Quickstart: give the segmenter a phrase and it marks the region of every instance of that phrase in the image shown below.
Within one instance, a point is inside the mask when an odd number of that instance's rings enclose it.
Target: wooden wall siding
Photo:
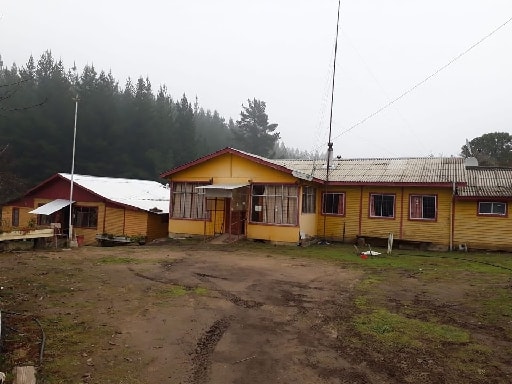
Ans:
[[[169,235],[173,236],[174,235],[204,235],[204,225],[205,225],[203,220],[189,220],[169,219]],[[208,221],[207,223],[207,231],[211,231],[212,227],[208,227]],[[207,232],[208,234],[211,232]]]
[[[339,188],[329,188],[327,192],[345,192],[345,216],[325,216],[325,236],[329,239],[343,241],[355,241],[358,235],[381,237],[387,237],[391,231],[396,238],[417,241],[429,241],[435,244],[448,245],[450,240],[451,189],[421,189],[409,187],[405,188],[379,187],[351,187]],[[409,219],[409,198],[411,194],[430,195],[437,195],[438,212],[437,221],[417,221]],[[371,193],[395,194],[395,215],[394,219],[382,218],[369,218],[369,201]],[[317,215],[317,236],[323,237],[324,215]],[[321,201],[319,197],[317,205],[321,210]],[[322,189],[321,194],[326,191]]]
[[[403,213],[403,225],[401,238],[409,240],[431,242],[434,244],[449,246],[450,242],[452,199],[452,193],[451,189],[422,189],[404,188]],[[410,195],[437,195],[437,220],[433,221],[427,220],[409,220],[410,210]]]
[[[27,227],[30,220],[36,217],[35,215],[27,213],[34,209],[31,207],[21,207],[9,205],[2,208],[2,226],[9,228],[12,226],[12,208],[19,208],[19,227]]]
[[[96,235],[97,234],[99,233],[97,229],[79,228],[75,228],[75,232],[76,236],[83,236],[84,238],[84,245],[95,245],[97,244]]]
[[[75,235],[80,236],[84,236],[84,245],[93,245],[97,244],[96,235],[104,232],[103,227],[105,210],[105,206],[103,203],[84,201],[75,200],[74,206],[75,205],[81,206],[96,207],[98,210],[97,228],[83,228],[75,227],[74,229]],[[69,207],[65,207],[65,209],[69,210]]]
[[[151,241],[160,238],[166,238],[168,235],[168,226],[167,222],[163,216],[164,215],[160,215],[152,213],[148,213],[147,222],[147,230],[146,237],[147,241]]]
[[[124,230],[123,234],[130,236],[143,235],[147,235],[147,217],[148,213],[144,211],[136,211],[125,209],[125,223]]]
[[[43,196],[51,201],[58,198],[63,199],[69,199],[70,189],[70,181],[57,176],[53,181],[41,186],[36,190],[32,191],[31,196]],[[100,198],[96,195],[78,185],[79,184],[74,183],[73,192],[73,201],[90,202],[97,202]]]
[[[477,201],[460,201],[455,202],[455,214],[454,247],[458,248],[459,244],[467,244],[468,248],[496,250],[512,251],[512,219],[510,215],[505,217],[485,217],[477,215]],[[508,208],[510,211],[512,201],[508,201]]]
[[[272,182],[293,183],[297,180],[291,175],[240,157],[229,154],[228,154],[211,159],[206,162],[182,171],[171,176],[173,181],[206,181],[213,179],[213,183],[246,183],[250,180],[254,182],[274,183]]]
[[[269,225],[251,224],[247,224],[247,238],[252,239],[264,240],[272,242],[293,243],[298,243],[299,241],[300,231],[298,227],[292,226],[277,226]]]
[[[380,237],[386,237],[392,232],[396,238],[400,238],[400,234],[402,213],[402,188],[392,188],[373,186],[362,188],[361,221],[361,235]],[[370,217],[370,195],[375,193],[380,194],[391,194],[395,195],[395,201],[394,218],[378,218]]]
[[[110,207],[106,207],[105,213],[103,215],[103,209],[99,209],[98,226],[100,229],[104,221],[104,227],[102,231],[109,234],[120,235],[124,234],[124,223],[125,225],[124,209],[114,208]],[[102,220],[100,223],[100,219]]]

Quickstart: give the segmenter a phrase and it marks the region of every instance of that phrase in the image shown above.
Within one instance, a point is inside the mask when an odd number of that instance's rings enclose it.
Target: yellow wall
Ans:
[[[312,213],[308,214],[300,214],[299,221],[300,232],[305,236],[308,237],[315,237],[317,233],[317,214],[315,213]],[[299,207],[301,206],[300,204]]]
[[[450,243],[452,200],[452,193],[451,189],[417,189],[405,188],[404,208],[403,206],[404,218],[403,231],[401,237],[408,240],[425,241],[440,245],[449,246]],[[410,208],[409,203],[409,195],[415,195],[419,194],[424,195],[437,195],[437,221],[421,220],[409,220],[409,214]]]
[[[101,215],[102,223],[98,222],[98,228],[102,228],[102,233],[105,233],[117,235],[123,235],[124,233],[125,217],[124,210],[119,208],[108,207],[104,208],[99,210],[99,214],[98,221]]]
[[[169,234],[171,237],[175,235],[201,235],[205,234],[205,220],[177,219],[169,219]],[[207,228],[206,235],[212,235],[212,228],[211,224],[207,221]]]
[[[324,219],[325,221],[325,237],[334,240],[354,241],[358,235],[386,238],[391,232],[396,239],[402,239],[414,241],[423,241],[448,246],[450,242],[451,192],[450,188],[437,188],[431,189],[425,188],[403,187],[352,187],[330,187],[327,192],[345,192],[345,216],[318,215],[317,232],[319,237],[324,237]],[[410,195],[419,195],[437,195],[437,220],[433,221],[425,220],[409,220],[409,203]],[[395,194],[395,218],[370,218],[369,211],[370,207],[369,202],[371,193]],[[318,207],[321,207],[321,195],[318,202]]]
[[[19,208],[19,224],[18,228],[22,228],[28,226],[30,220],[36,216],[34,215],[27,213],[35,208],[29,207],[5,206],[2,209],[2,218],[1,227],[5,230],[9,230],[12,226],[12,208]]]
[[[98,215],[97,228],[86,228],[74,227],[75,235],[84,237],[84,245],[93,245],[97,243],[95,235],[105,233],[116,235],[126,235],[130,236],[145,235],[149,241],[159,237],[167,237],[168,233],[166,224],[159,215],[148,214],[147,212],[143,211],[126,210],[123,208],[106,207],[104,203],[94,202],[77,202],[76,205],[98,207]],[[46,199],[34,199],[34,207],[20,207],[20,227],[26,227],[30,219],[37,220],[37,215],[27,213],[40,205],[50,202],[52,200]],[[4,206],[2,209],[2,222],[8,224],[8,229],[11,225],[12,219],[12,206]]]
[[[361,189],[358,187],[329,187],[326,192],[333,192],[345,193],[345,216],[326,215],[322,215],[322,208],[321,204],[322,198],[322,194],[326,191],[325,188],[321,188],[317,197],[317,205],[318,209],[317,222],[317,234],[320,238],[324,238],[324,226],[325,228],[325,238],[338,241],[355,241],[356,237],[359,233],[359,222]],[[363,206],[363,211],[366,209]]]
[[[128,236],[146,235],[147,231],[147,212],[143,211],[135,211],[125,209],[125,223],[124,234]]]
[[[274,183],[296,183],[296,177],[232,154],[225,154],[172,175],[171,181],[178,182],[207,182],[212,180],[213,184]],[[218,199],[217,212],[211,212],[211,217],[208,221],[184,219],[169,219],[169,235],[206,235],[210,236],[214,234],[214,230],[218,233],[221,229],[224,221],[223,204],[223,199]],[[299,230],[297,226],[293,227],[253,224],[247,224],[247,238],[261,239],[279,242],[297,242],[299,237]],[[225,227],[223,232],[228,233]]]
[[[510,215],[502,217],[481,216],[477,215],[478,204],[477,201],[464,201],[458,200],[455,204],[455,218],[454,246],[457,247],[461,244],[467,244],[468,248],[512,251],[512,219]],[[511,205],[508,201],[508,209],[510,213]]]
[[[299,228],[292,226],[280,226],[268,225],[250,224],[250,222],[247,226],[247,237],[251,239],[265,240],[272,242],[298,243],[299,239]]]
[[[213,178],[213,184],[232,183],[230,184],[243,183],[249,183],[249,179],[254,183],[262,182],[263,183],[271,183],[275,182],[282,183],[293,183],[297,180],[293,176],[243,158],[229,154],[224,155],[214,158],[190,168],[184,170],[172,176],[172,181],[186,181],[190,182],[199,181],[208,181]]]

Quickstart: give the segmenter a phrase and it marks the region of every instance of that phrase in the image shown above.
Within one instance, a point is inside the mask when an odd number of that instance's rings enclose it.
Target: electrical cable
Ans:
[[[332,139],[335,140],[344,134],[352,130],[389,107],[393,104],[401,99],[413,91],[417,88],[425,83],[445,69],[472,50],[484,41],[493,35],[512,21],[512,17],[506,21],[482,38],[444,65],[428,76],[423,80],[417,83],[399,96],[386,104],[374,112],[362,119],[358,122],[350,127],[344,130],[339,134]]]

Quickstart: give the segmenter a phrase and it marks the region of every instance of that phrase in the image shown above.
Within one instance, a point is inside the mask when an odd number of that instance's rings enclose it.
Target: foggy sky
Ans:
[[[337,0],[262,0],[258,1],[236,0],[144,1],[0,0],[0,54],[5,65],[25,65],[30,55],[37,61],[47,49],[69,69],[75,62],[80,72],[86,64],[93,64],[97,71],[110,70],[123,87],[127,78],[149,77],[155,92],[164,83],[175,100],[185,93],[191,102],[197,97],[202,108],[214,110],[227,119],[238,119],[242,104],[253,98],[266,101],[270,123],[279,123],[278,129],[286,146],[325,152],[327,148],[336,21]],[[433,74],[512,17],[512,0],[386,0],[342,0],[334,95],[332,133],[335,154],[347,158],[458,155],[464,142],[488,132],[512,132],[512,21],[442,71],[384,110],[347,132],[352,127]]]

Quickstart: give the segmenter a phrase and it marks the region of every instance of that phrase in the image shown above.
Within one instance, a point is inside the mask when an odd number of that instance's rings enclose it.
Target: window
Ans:
[[[478,214],[483,215],[492,215],[505,216],[507,212],[507,204],[503,202],[479,202],[478,205]]]
[[[436,220],[436,196],[430,195],[410,195],[410,219],[417,219]]]
[[[314,187],[308,186],[303,186],[302,193],[302,213],[315,213],[316,209],[315,210],[316,196],[316,190]]]
[[[322,213],[325,214],[344,215],[344,207],[345,193],[323,193]]]
[[[19,208],[12,208],[12,226],[14,227],[18,227],[19,225],[19,217],[20,211],[19,213]]]
[[[251,221],[259,223],[296,225],[298,218],[298,187],[294,185],[253,185],[251,197]]]
[[[45,226],[48,225],[53,222],[52,220],[52,216],[54,215],[46,215],[38,214],[37,217],[37,225]],[[41,206],[41,205],[42,204],[38,205]]]
[[[394,218],[394,203],[395,197],[394,195],[376,194],[370,194],[370,217],[381,217]]]
[[[51,223],[56,222],[57,222],[55,219],[56,213],[53,213],[49,215],[45,215],[39,214],[37,216],[37,225],[45,226],[49,226]],[[40,203],[39,205],[38,203],[38,208],[46,204],[47,203]]]
[[[97,228],[97,223],[98,211],[97,207],[75,206],[73,209],[73,224],[75,227],[88,228]]]
[[[205,204],[205,190],[201,188],[195,188],[200,186],[207,185],[204,183],[195,183],[180,182],[176,183],[173,183],[172,198],[172,209],[171,218],[198,219],[203,219],[207,218],[207,212]]]

